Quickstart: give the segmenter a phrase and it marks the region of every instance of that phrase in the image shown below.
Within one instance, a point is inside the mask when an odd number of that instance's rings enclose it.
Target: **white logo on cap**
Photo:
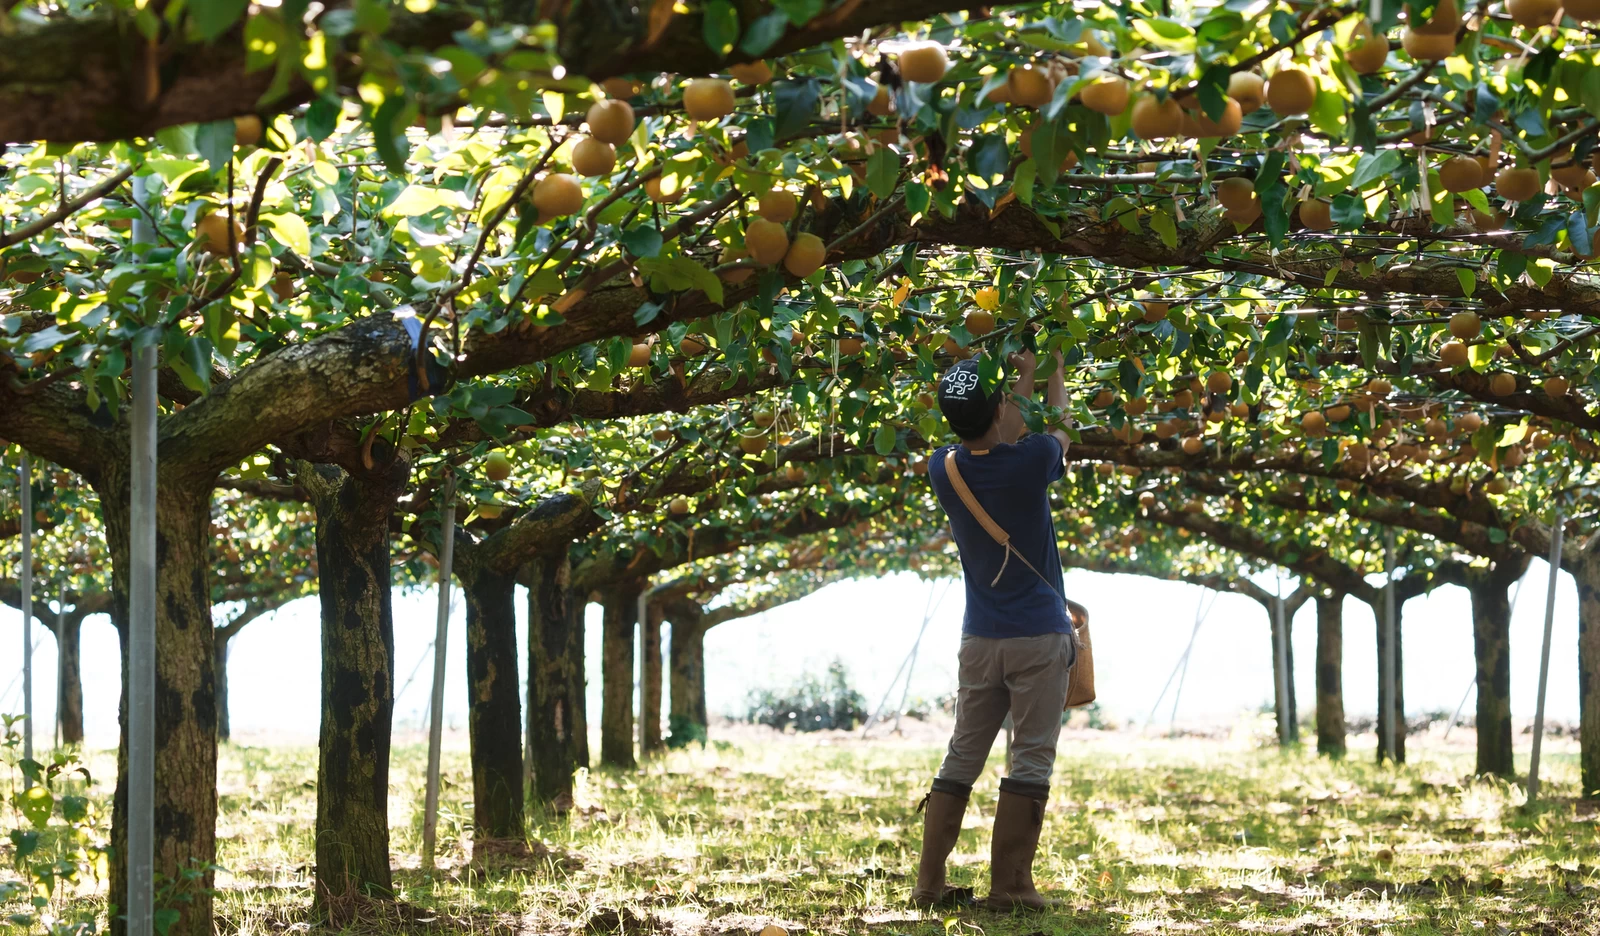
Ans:
[[[974,370],[952,370],[946,374],[944,381],[945,391],[948,395],[963,398],[969,397],[979,384],[979,376]]]

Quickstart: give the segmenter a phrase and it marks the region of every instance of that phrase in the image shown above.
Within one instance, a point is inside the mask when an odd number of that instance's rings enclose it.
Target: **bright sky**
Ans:
[[[708,635],[708,704],[713,713],[738,713],[752,688],[785,687],[805,672],[821,672],[834,657],[844,661],[856,686],[875,708],[913,646],[932,592],[935,606],[917,658],[911,695],[932,698],[953,691],[963,600],[962,588],[900,576],[835,584],[793,604],[717,628]],[[1272,697],[1267,616],[1254,601],[1175,583],[1074,571],[1067,576],[1068,595],[1091,608],[1099,698],[1110,716],[1142,723],[1188,644],[1202,596],[1210,607],[1196,638],[1180,702],[1179,720],[1218,722],[1261,706]],[[230,666],[232,724],[239,740],[315,743],[319,717],[318,601],[312,596],[253,622],[234,640]],[[1474,677],[1468,593],[1445,586],[1405,607],[1406,697],[1409,712],[1454,711]],[[396,593],[397,723],[402,729],[419,727],[426,707],[437,599],[434,590]],[[106,616],[88,618],[83,631],[83,673],[87,733],[93,746],[115,745],[119,686],[118,642]],[[1528,571],[1512,624],[1512,707],[1517,719],[1533,718],[1548,566],[1536,560]],[[1558,588],[1548,705],[1549,719],[1577,721],[1577,603],[1574,581],[1563,573]],[[1351,598],[1345,604],[1345,687],[1347,712],[1353,716],[1375,712],[1376,676],[1373,615],[1365,605]],[[0,711],[21,712],[21,643],[15,610],[0,612]],[[34,706],[41,739],[49,739],[54,716],[56,652],[52,635],[36,623]],[[464,610],[457,590],[448,651],[447,715],[453,728],[465,725]],[[1295,621],[1296,686],[1303,714],[1314,704],[1315,608],[1308,602]],[[590,727],[599,724],[599,606],[589,607]],[[1170,716],[1170,692],[1157,724]]]

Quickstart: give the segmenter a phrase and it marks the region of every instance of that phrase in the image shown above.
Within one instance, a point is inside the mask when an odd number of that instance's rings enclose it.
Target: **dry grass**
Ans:
[[[1576,800],[1576,758],[1563,745],[1547,763],[1547,801],[1528,811],[1520,790],[1501,781],[1469,779],[1470,752],[1421,744],[1403,769],[1379,768],[1364,753],[1342,763],[1263,747],[1255,725],[1227,740],[1141,740],[1126,734],[1075,733],[1064,741],[1037,874],[1040,887],[1070,900],[1070,913],[1015,917],[976,912],[944,921],[904,909],[920,834],[911,812],[938,761],[939,748],[927,739],[862,743],[841,736],[787,738],[740,730],[732,743],[672,754],[635,772],[596,771],[582,777],[572,817],[535,816],[533,857],[479,868],[467,861],[470,796],[464,753],[447,757],[442,871],[430,877],[419,870],[421,750],[404,748],[395,754],[391,821],[402,909],[367,908],[344,930],[352,932],[654,932],[683,934],[755,932],[774,922],[794,933],[937,934],[1243,933],[1534,934],[1600,933],[1595,812]],[[314,750],[227,748],[223,756],[219,921],[224,932],[263,934],[308,929]],[[951,872],[955,881],[986,890],[988,831],[1000,769],[998,756],[978,786]]]

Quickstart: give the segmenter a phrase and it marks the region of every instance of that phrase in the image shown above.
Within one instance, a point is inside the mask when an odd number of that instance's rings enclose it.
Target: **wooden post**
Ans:
[[[1395,759],[1397,732],[1396,719],[1401,715],[1396,698],[1396,657],[1398,650],[1396,643],[1396,608],[1394,590],[1394,536],[1392,530],[1385,533],[1385,558],[1384,617],[1383,626],[1388,652],[1382,659],[1381,674],[1386,693],[1387,712],[1379,712],[1379,719],[1385,746],[1391,760]]]
[[[157,333],[145,332],[135,337],[134,361],[130,377],[132,394],[130,488],[130,542],[131,572],[129,588],[127,843],[127,936],[153,936],[154,782],[154,731],[156,580],[157,383]],[[133,200],[142,210],[132,224],[132,243],[137,247],[156,243],[155,230],[148,211],[148,175],[136,175],[133,180]]]
[[[446,654],[449,624],[451,572],[453,561],[453,540],[456,503],[453,477],[445,481],[444,504],[441,513],[441,546],[439,558],[438,605],[432,687],[430,699],[429,740],[423,832],[423,862],[428,869],[434,869],[435,861],[442,742],[444,693],[446,673]]]
[[[1545,712],[1546,694],[1552,639],[1554,605],[1561,563],[1564,534],[1564,517],[1558,509],[1551,534],[1551,551],[1549,557],[1549,575],[1535,719],[1527,788],[1527,801],[1530,805],[1537,797],[1539,790],[1539,775]]]

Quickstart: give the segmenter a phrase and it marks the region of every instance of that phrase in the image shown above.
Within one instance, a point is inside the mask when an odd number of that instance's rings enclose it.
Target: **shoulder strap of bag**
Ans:
[[[1052,591],[1060,595],[1059,589],[1033,565],[1025,556],[1011,544],[1009,534],[995,522],[979,503],[962,477],[956,462],[956,449],[952,448],[947,452],[944,462],[946,473],[959,498],[988,533],[1005,551],[1005,558],[999,571],[991,582],[991,587],[995,586],[1003,574],[1011,556],[1015,555],[1023,564],[1049,586]]]

